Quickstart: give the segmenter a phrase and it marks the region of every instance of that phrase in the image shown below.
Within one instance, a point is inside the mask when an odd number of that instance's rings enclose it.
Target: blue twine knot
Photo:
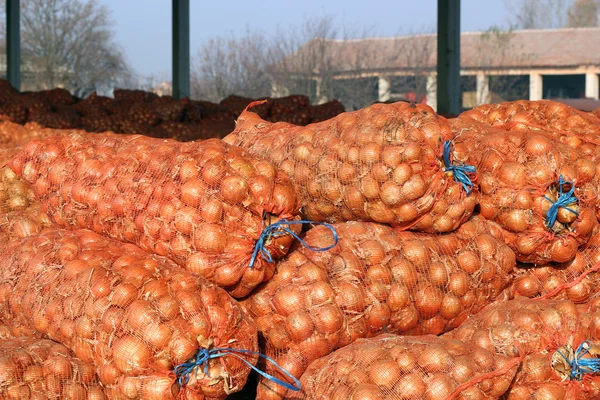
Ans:
[[[452,165],[450,160],[451,148],[452,141],[445,141],[443,145],[443,159],[445,167],[444,172],[452,172],[454,177],[455,181],[461,184],[468,195],[470,194],[474,186],[471,180],[467,174],[471,174],[476,172],[476,167],[471,165]]]
[[[255,245],[251,260],[250,261],[249,268],[253,268],[255,262],[259,252],[267,262],[272,263],[273,259],[268,249],[265,247],[267,240],[288,234],[292,236],[308,249],[312,251],[321,252],[329,250],[337,245],[338,241],[338,236],[336,230],[332,225],[325,223],[306,220],[289,221],[285,219],[282,219],[266,227],[261,234]],[[314,248],[310,246],[287,226],[294,225],[301,225],[306,223],[316,224],[325,226],[332,231],[334,238],[334,243],[329,246],[321,248]]]
[[[564,181],[562,175],[561,175],[558,182],[559,190],[559,195],[558,199],[554,202],[546,196],[543,197],[552,203],[546,214],[546,227],[550,229],[554,224],[557,218],[558,212],[560,208],[564,208],[569,211],[577,215],[580,214],[576,211],[566,207],[567,206],[578,201],[577,197],[574,194],[575,187],[572,182],[568,181]],[[563,191],[563,185],[571,183],[571,187],[569,191],[565,193]]]
[[[298,379],[297,379],[287,371],[281,367],[271,358],[261,353],[243,349],[225,348],[214,348],[210,350],[206,349],[200,349],[196,355],[191,361],[185,362],[176,366],[173,371],[177,377],[177,381],[180,386],[184,386],[188,383],[190,375],[197,367],[204,366],[204,374],[208,376],[208,360],[226,356],[228,355],[236,357],[241,360],[252,369],[262,376],[290,390],[295,391],[301,390],[301,385]],[[256,355],[265,359],[274,365],[294,382],[294,386],[260,370],[245,359],[236,353]]]
[[[589,348],[593,344],[589,341],[585,341],[580,344],[576,351],[572,360],[569,360],[559,349],[557,351],[571,367],[570,378],[572,380],[582,380],[584,375],[585,374],[600,373],[600,359],[596,358],[581,358],[589,353]]]

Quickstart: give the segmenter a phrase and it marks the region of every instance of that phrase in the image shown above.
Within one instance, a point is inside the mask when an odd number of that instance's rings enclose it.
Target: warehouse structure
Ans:
[[[461,45],[460,72],[462,84],[462,107],[468,108],[485,103],[526,98],[533,100],[548,98],[585,98],[598,99],[600,94],[599,82],[600,66],[600,27],[539,30],[524,30],[509,32],[470,32],[461,34]],[[324,76],[335,81],[333,86],[349,85],[353,80],[376,80],[376,91],[373,100],[384,101],[407,98],[401,88],[411,87],[402,83],[408,80],[422,92],[428,104],[436,108],[437,47],[436,34],[388,38],[373,38],[354,40],[316,40],[309,43],[291,57],[301,59],[307,54],[314,54],[316,48],[330,56],[312,70],[317,91]],[[304,64],[291,59],[287,64],[292,66]],[[301,72],[287,69],[286,73]],[[324,94],[322,101],[328,100]],[[511,89],[515,94],[511,96]]]

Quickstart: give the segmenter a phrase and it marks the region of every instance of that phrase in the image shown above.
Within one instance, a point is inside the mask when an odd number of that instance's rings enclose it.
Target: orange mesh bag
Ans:
[[[109,400],[108,393],[99,382],[93,365],[79,360],[64,346],[50,340],[27,338],[18,338],[9,340],[0,340],[0,398],[4,399],[27,400]]]
[[[297,212],[297,203],[293,187],[288,178],[267,161],[250,156],[242,150],[215,139],[196,143],[181,143],[171,140],[159,140],[142,136],[116,135],[73,134],[65,137],[47,139],[30,143],[10,162],[11,169],[33,186],[34,192],[58,226],[88,228],[100,234],[138,245],[144,250],[168,257],[192,272],[198,273],[226,289],[235,297],[242,297],[273,274],[274,266],[270,261],[286,253],[300,225],[291,220]]]
[[[223,140],[229,143],[240,146],[258,156],[265,157],[288,174],[295,182],[304,217],[309,220],[332,222],[355,221],[372,221],[427,232],[446,232],[454,230],[470,216],[477,202],[477,195],[473,190],[473,167],[453,164],[450,155],[452,133],[445,119],[436,115],[429,106],[401,103],[379,104],[354,112],[343,113],[327,121],[299,127],[284,123],[271,123],[261,120],[256,114],[246,111],[238,118],[235,131]]]
[[[44,229],[52,226],[52,223],[48,215],[44,212],[39,204],[33,204],[26,209],[21,211],[0,212],[0,243],[4,243],[10,240],[17,240],[40,233]]]
[[[600,119],[600,107],[599,107],[590,113],[593,115],[599,119]]]
[[[82,361],[95,363],[100,381],[107,386],[113,385],[130,399],[171,399],[178,393],[188,399],[221,399],[243,387],[252,364],[256,362],[257,338],[255,324],[226,292],[203,278],[184,270],[165,258],[148,254],[135,246],[99,236],[88,230],[67,231],[49,230],[39,235],[30,237],[18,243],[11,243],[3,249],[0,261],[0,322],[25,326],[65,345]]]
[[[333,225],[340,239],[337,246],[326,252],[311,252],[301,248],[291,253],[286,260],[278,265],[275,276],[243,301],[243,305],[255,319],[260,333],[265,341],[267,355],[272,358],[284,369],[299,379],[310,362],[350,343],[359,338],[371,337],[384,332],[418,335],[442,333],[458,326],[469,316],[489,304],[510,281],[515,259],[513,252],[496,237],[499,233],[492,223],[476,217],[463,225],[454,233],[437,235],[397,231],[390,227],[373,223],[355,222]],[[331,242],[331,232],[324,227],[317,227],[308,231],[304,240],[308,246],[318,247]],[[259,394],[263,399],[283,397],[286,389],[263,380],[259,386]],[[285,376],[267,366],[266,371],[284,381]]]
[[[0,217],[6,212],[23,210],[36,203],[34,194],[30,185],[16,175],[8,166],[0,167]],[[2,152],[0,149],[0,158],[2,158]]]
[[[503,398],[514,400],[552,399],[589,400],[600,394],[600,376],[598,372],[600,368],[599,350],[596,346],[600,339],[600,310],[597,303],[577,305],[567,300],[560,301],[528,299],[492,304],[477,315],[471,318],[458,328],[444,336],[482,347],[498,356],[521,357],[522,363],[509,390]]]
[[[562,103],[547,100],[533,101],[520,100],[520,101],[482,105],[461,114],[458,118],[465,120],[475,120],[505,130],[521,130],[526,131],[541,130],[549,133],[560,141],[577,149],[594,161],[600,160],[600,119],[592,114],[581,111]]]
[[[487,219],[495,221],[505,229],[505,238],[516,254],[519,261],[530,263],[565,262],[574,258],[579,247],[588,242],[597,223],[595,206],[598,200],[596,165],[579,152],[542,133],[527,131],[502,131],[489,128],[481,129],[480,125],[466,125],[460,120],[451,122],[455,135],[454,159],[474,165],[479,173],[480,214]]]
[[[515,278],[511,285],[506,289],[508,298],[518,298],[522,297],[531,298],[540,296],[551,299],[568,299],[576,303],[584,303],[598,296],[598,287],[600,283],[600,275],[598,271],[600,267],[600,234],[597,229],[594,235],[584,248],[579,250],[574,259],[565,263],[554,263],[541,266],[535,266],[523,264],[519,264],[515,270]]]
[[[361,339],[327,356],[312,362],[301,378],[302,392],[288,396],[289,400],[314,399],[345,400],[350,399],[363,400],[406,400],[497,399],[507,391],[516,372],[520,358],[496,355],[485,349],[455,340],[431,335],[415,337],[407,337],[385,334],[373,338]]]

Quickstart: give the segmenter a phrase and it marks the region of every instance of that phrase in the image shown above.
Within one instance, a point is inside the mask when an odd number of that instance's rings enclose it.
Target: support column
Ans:
[[[490,102],[489,81],[489,77],[482,72],[477,73],[476,80],[476,104],[479,105],[486,104]]]
[[[587,72],[585,80],[585,98],[599,99],[599,93],[600,89],[599,82],[599,76],[597,72]]]
[[[460,0],[438,0],[437,27],[437,112],[444,115],[459,115],[461,108],[460,77]]]
[[[391,80],[389,77],[379,76],[378,81],[378,101],[383,102],[390,100],[391,96]]]
[[[173,97],[179,99],[190,96],[190,48],[189,13],[189,0],[172,0],[172,64],[173,86]]]
[[[543,97],[543,82],[542,75],[538,73],[530,73],[529,76],[530,81],[529,88],[529,100],[541,100]]]
[[[427,76],[426,87],[426,103],[436,111],[437,111],[437,81],[435,73],[432,73]]]
[[[7,78],[9,82],[15,89],[20,91],[21,83],[20,65],[21,63],[20,36],[20,0],[6,0],[6,19],[7,33],[6,37],[7,46],[6,50],[7,62]]]

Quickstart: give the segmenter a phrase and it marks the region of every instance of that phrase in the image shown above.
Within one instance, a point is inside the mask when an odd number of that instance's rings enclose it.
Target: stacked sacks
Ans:
[[[238,297],[246,296],[257,284],[270,278],[274,271],[272,260],[286,253],[300,225],[294,223],[298,207],[294,190],[288,178],[268,162],[249,155],[242,150],[215,139],[196,143],[180,143],[170,140],[162,141],[142,136],[75,134],[35,141],[26,145],[10,163],[11,169],[32,186],[36,197],[46,207],[55,224],[62,227],[86,228],[115,239],[136,244],[144,250],[168,257],[191,271],[204,276]],[[291,227],[282,234],[281,225]]]
[[[397,231],[390,227],[373,223],[350,222],[333,226],[339,238],[337,246],[326,252],[313,252],[306,248],[301,248],[293,252],[278,266],[276,275],[241,303],[255,319],[259,332],[265,340],[265,353],[296,378],[300,378],[309,363],[353,342],[357,339],[375,336],[383,332],[411,335],[440,334],[454,328],[495,299],[511,280],[511,272],[515,265],[515,256],[509,248],[502,243],[500,230],[495,225],[480,218],[473,218],[455,232],[441,236]],[[332,242],[332,232],[324,227],[317,227],[308,231],[304,240],[308,247],[321,247]],[[279,398],[285,395],[286,388],[264,380],[259,385],[259,398]],[[266,364],[266,372],[284,381],[288,377]]]
[[[41,334],[66,346],[83,362],[92,363],[101,383],[115,392],[107,398],[152,399],[174,399],[178,392],[188,398],[221,398],[242,388],[252,365],[257,361],[257,341],[255,324],[226,292],[202,278],[180,268],[165,258],[148,254],[135,246],[99,236],[88,230],[67,231],[52,229],[23,240],[2,245],[0,263],[0,322],[26,328],[20,333]]]

